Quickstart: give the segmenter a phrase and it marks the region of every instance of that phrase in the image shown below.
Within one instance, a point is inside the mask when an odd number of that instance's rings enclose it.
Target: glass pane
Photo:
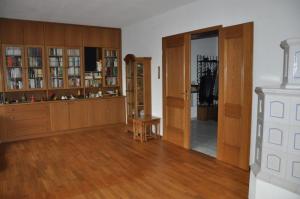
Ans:
[[[24,84],[23,83],[22,59],[22,48],[18,47],[6,47],[5,50],[5,61],[7,80],[7,85],[8,89],[15,90],[22,89]]]
[[[126,90],[127,102],[127,106],[128,112],[127,110],[128,116],[129,118],[133,118],[135,116],[134,101],[134,81],[133,77],[134,77],[133,73],[134,73],[133,67],[133,63],[129,62],[126,66]]]
[[[28,75],[28,85],[30,89],[41,88],[43,88],[43,79],[44,81],[43,72],[42,53],[42,48],[30,48],[32,47],[28,48],[27,49]]]
[[[138,63],[137,66],[137,105],[139,106],[143,106],[144,104],[144,77],[143,79],[144,73],[144,68],[143,64]]]
[[[118,85],[118,55],[117,50],[106,50],[104,51],[105,69],[105,84],[108,86],[114,86]]]
[[[69,49],[67,50],[68,62],[68,86],[71,87],[80,87],[81,85],[81,71],[80,69],[81,65],[80,56],[80,49]]]
[[[63,49],[61,48],[50,48],[49,51],[49,58],[50,76],[50,83],[52,88],[63,88],[64,86],[63,82],[64,80],[63,75],[64,77],[64,73],[63,69],[64,65],[63,58]]]

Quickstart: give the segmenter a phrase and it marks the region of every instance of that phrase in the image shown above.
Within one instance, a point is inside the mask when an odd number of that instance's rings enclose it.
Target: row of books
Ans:
[[[63,68],[51,68],[50,71],[51,77],[63,77]]]
[[[43,70],[40,68],[30,68],[28,72],[29,79],[30,78],[32,79],[39,78],[43,77]]]
[[[33,89],[38,88],[43,88],[43,79],[29,79],[29,88]]]
[[[61,48],[50,48],[49,51],[49,55],[52,56],[63,56],[63,49]]]
[[[106,58],[106,67],[118,67],[118,59],[116,58]]]
[[[72,78],[68,79],[68,85],[72,87],[80,87],[80,78]]]
[[[29,67],[42,67],[42,58],[40,57],[28,57],[28,61]]]
[[[79,58],[80,54],[80,50],[78,49],[68,49],[67,52],[68,56],[78,56]]]
[[[27,53],[28,51],[28,56],[31,57],[42,57],[42,48],[28,48]]]
[[[10,80],[9,79],[8,84],[9,89],[22,89],[23,87],[23,82],[19,80]]]
[[[21,56],[22,52],[22,49],[18,47],[7,47],[5,51],[6,55],[15,56]]]
[[[115,50],[105,50],[105,56],[108,57],[117,57],[117,51]]]
[[[70,67],[74,66],[78,67],[76,66],[80,66],[80,57],[69,57],[68,61],[69,59],[69,65]]]
[[[107,68],[106,69],[106,76],[118,76],[118,68],[114,67],[113,68],[109,67]]]
[[[11,56],[6,56],[6,63],[7,67],[22,67],[22,61],[21,57]]]
[[[68,75],[71,76],[80,76],[80,68],[78,67],[69,67],[68,70]]]

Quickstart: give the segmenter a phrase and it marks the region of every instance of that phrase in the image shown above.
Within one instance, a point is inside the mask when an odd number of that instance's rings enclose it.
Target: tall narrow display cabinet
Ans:
[[[127,107],[127,127],[128,131],[132,131],[133,126],[132,119],[146,115],[151,115],[151,57],[136,57],[132,54],[128,54],[124,59],[126,63],[126,85]]]

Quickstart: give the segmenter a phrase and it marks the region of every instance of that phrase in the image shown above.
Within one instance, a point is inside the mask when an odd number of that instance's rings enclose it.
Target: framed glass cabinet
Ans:
[[[126,66],[126,89],[127,107],[128,129],[130,131],[132,131],[132,119],[138,117],[146,115],[151,115],[151,58],[147,57],[136,57],[132,54],[128,54],[125,58]]]

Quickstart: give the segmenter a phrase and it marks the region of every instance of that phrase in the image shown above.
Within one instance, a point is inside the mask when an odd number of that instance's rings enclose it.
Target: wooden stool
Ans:
[[[140,140],[141,142],[145,142],[149,139],[154,138],[160,138],[160,118],[151,116],[152,115],[144,115],[146,116],[138,117],[133,119],[133,139],[136,140]],[[155,131],[153,134],[152,130],[152,126],[155,126]]]

